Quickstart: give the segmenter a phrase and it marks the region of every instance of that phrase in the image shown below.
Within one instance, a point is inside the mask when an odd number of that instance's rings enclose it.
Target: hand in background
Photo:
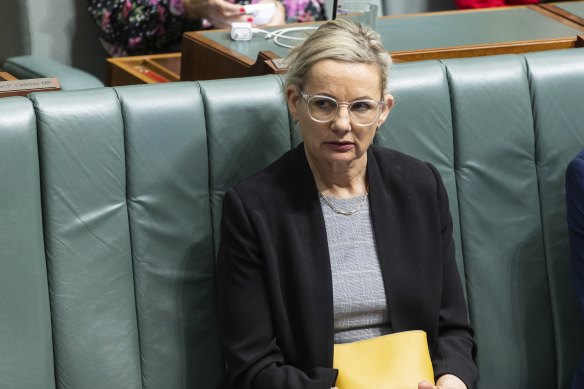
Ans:
[[[184,9],[185,17],[189,20],[205,18],[216,28],[230,28],[233,22],[253,22],[253,16],[244,14],[243,6],[239,4],[233,4],[223,0],[182,0]],[[285,12],[283,4],[276,0],[265,0],[261,2],[274,2],[276,5],[276,11],[268,25],[276,25],[285,23]]]
[[[466,385],[457,377],[453,375],[449,374],[445,374],[438,379],[435,386],[430,383],[426,381],[419,382],[418,389],[467,389]]]
[[[224,0],[182,0],[184,9],[185,17],[188,19],[199,19],[204,18],[211,22],[215,28],[230,28],[233,22],[249,22],[250,16],[245,14],[242,5],[230,3]]]
[[[265,0],[260,2],[274,2],[276,6],[276,10],[274,15],[271,20],[267,25],[281,25],[286,23],[285,12],[284,6],[281,1],[273,0]],[[337,388],[332,388],[335,389]]]

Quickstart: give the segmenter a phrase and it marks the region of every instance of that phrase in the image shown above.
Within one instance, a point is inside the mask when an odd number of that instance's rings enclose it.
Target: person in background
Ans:
[[[572,160],[568,166],[566,173],[566,190],[567,220],[569,231],[571,258],[574,284],[581,309],[584,310],[584,149]],[[572,389],[580,389],[584,388],[584,355],[575,373],[572,386]]]
[[[259,0],[96,0],[88,0],[88,8],[96,23],[101,41],[109,55],[116,56],[137,55],[179,51],[182,32],[211,28],[229,28],[232,22],[253,22],[253,18],[245,13],[242,5],[259,2]],[[270,0],[260,0],[264,2],[275,2],[276,12],[269,24],[276,25],[288,22],[300,22],[325,20],[324,0]]]
[[[217,264],[219,326],[229,378],[233,389],[329,389],[336,386],[337,371],[332,366],[334,344],[352,342],[408,330],[426,331],[437,385],[421,380],[416,389],[473,389],[477,383],[476,350],[456,261],[448,196],[439,173],[433,165],[393,150],[371,144],[375,135],[390,113],[394,100],[388,92],[390,58],[378,33],[351,21],[340,19],[325,23],[289,53],[286,62],[288,71],[283,90],[291,117],[298,125],[303,142],[269,166],[227,191],[224,197]]]
[[[523,5],[536,4],[540,2],[540,0],[456,0],[456,4],[459,9],[487,8],[496,7],[500,7],[518,5]]]

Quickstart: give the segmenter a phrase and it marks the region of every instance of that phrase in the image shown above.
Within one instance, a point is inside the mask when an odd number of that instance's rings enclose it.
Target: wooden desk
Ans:
[[[4,72],[0,71],[0,81],[8,81],[17,80],[17,78],[13,76],[9,73],[8,72]]]
[[[106,81],[108,85],[113,86],[155,83],[180,81],[181,53],[169,53],[167,54],[123,57],[111,58],[107,58],[107,72]]]
[[[569,20],[584,27],[584,1],[576,1],[574,2],[565,2],[553,3],[541,4],[540,7],[559,17]]]
[[[433,59],[454,58],[511,53],[519,53],[576,47],[578,35],[584,34],[584,26],[574,21],[561,17],[537,6],[525,6],[459,11],[454,11],[380,17],[376,27],[382,37],[383,43],[393,57],[395,62],[402,62]],[[228,30],[186,32],[183,37],[182,50],[181,80],[199,80],[248,76],[284,72],[273,61],[285,56],[288,50],[258,34],[250,41],[231,41]]]

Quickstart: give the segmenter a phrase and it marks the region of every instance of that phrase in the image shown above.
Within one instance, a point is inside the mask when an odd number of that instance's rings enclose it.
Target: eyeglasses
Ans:
[[[331,97],[322,95],[310,95],[300,91],[302,97],[306,100],[308,113],[311,119],[320,123],[326,123],[334,120],[339,110],[339,106],[347,106],[349,112],[349,116],[352,122],[356,125],[363,126],[367,126],[372,124],[379,119],[381,112],[381,107],[386,103],[383,101],[378,101],[370,99],[355,100],[350,102],[340,102]]]

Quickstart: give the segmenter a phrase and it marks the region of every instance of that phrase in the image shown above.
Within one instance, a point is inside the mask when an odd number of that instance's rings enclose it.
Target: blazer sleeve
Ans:
[[[221,335],[228,374],[233,388],[240,389],[330,389],[336,381],[337,371],[331,368],[319,367],[304,371],[287,364],[284,355],[278,345],[270,308],[269,292],[264,277],[266,273],[260,239],[257,235],[250,218],[249,213],[236,190],[232,189],[224,196],[221,226],[221,241],[218,254],[217,274],[218,286],[218,304]]]
[[[569,165],[566,172],[566,192],[567,220],[569,231],[570,249],[574,283],[580,305],[584,310],[584,152],[579,157],[573,159]]]
[[[429,164],[437,183],[437,197],[441,227],[442,255],[443,270],[442,275],[442,294],[440,310],[437,348],[433,354],[433,363],[436,377],[446,374],[453,374],[462,380],[469,389],[475,388],[478,380],[478,374],[475,361],[476,357],[476,346],[473,339],[473,331],[469,324],[467,307],[464,297],[462,285],[455,258],[454,242],[452,237],[453,229],[452,219],[449,209],[448,196],[441,178],[436,168]]]

